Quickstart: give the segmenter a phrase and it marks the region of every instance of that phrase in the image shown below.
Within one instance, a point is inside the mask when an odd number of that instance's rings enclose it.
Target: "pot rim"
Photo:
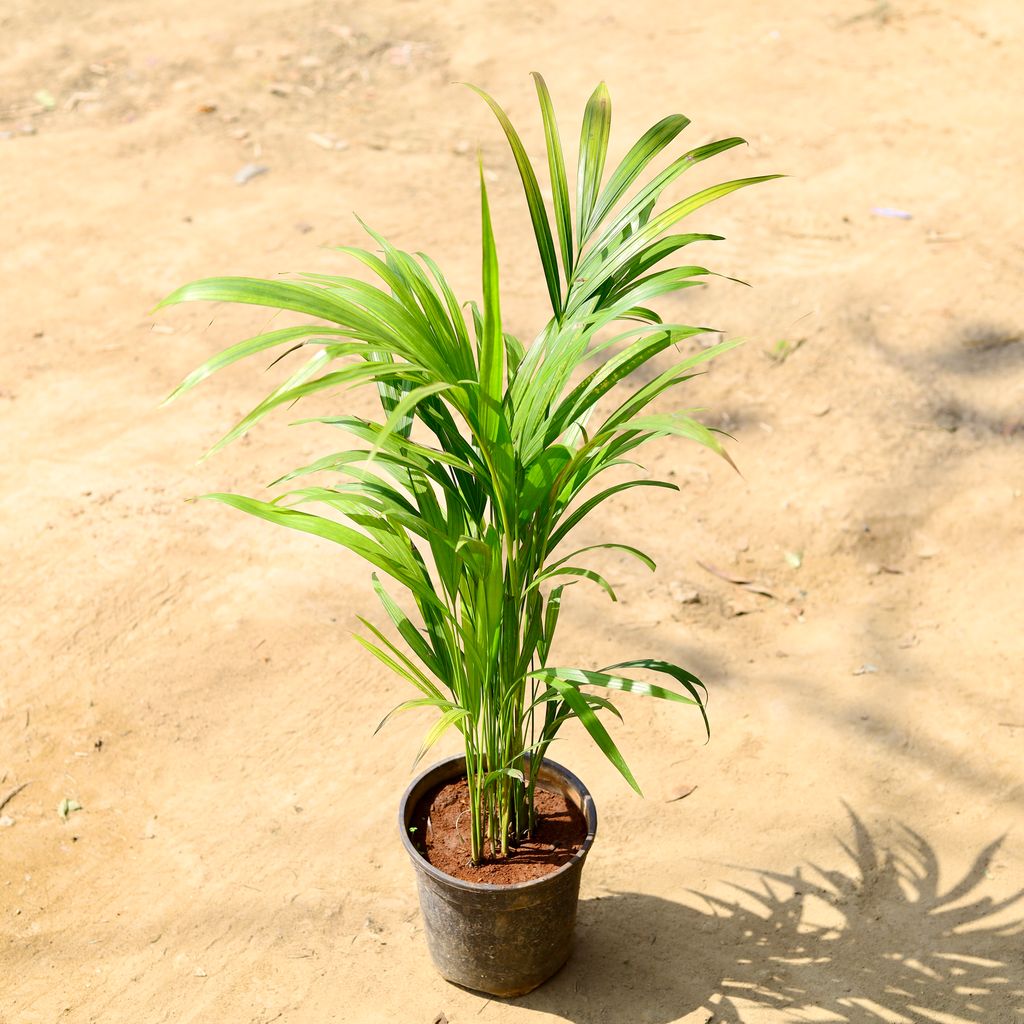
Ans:
[[[398,817],[399,830],[403,845],[413,861],[415,869],[423,872],[450,887],[475,892],[488,892],[493,891],[514,892],[538,887],[578,867],[586,857],[596,838],[597,820],[596,806],[588,789],[576,775],[556,762],[544,757],[542,764],[560,775],[583,796],[581,810],[587,825],[587,834],[578,851],[567,861],[555,870],[538,878],[517,883],[503,884],[472,882],[458,878],[441,870],[429,862],[415,847],[409,837],[406,824],[406,810],[413,792],[425,776],[446,766],[465,765],[465,755],[457,754],[441,760],[420,772],[409,784],[400,801]]]

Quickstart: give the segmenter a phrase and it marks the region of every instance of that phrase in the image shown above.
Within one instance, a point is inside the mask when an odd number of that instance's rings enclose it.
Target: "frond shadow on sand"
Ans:
[[[1003,913],[1024,897],[1024,889],[999,900],[980,893],[1002,838],[985,845],[963,877],[943,892],[938,856],[924,837],[902,825],[896,843],[879,842],[850,808],[853,844],[839,843],[849,862],[837,869],[810,864],[787,873],[753,870],[750,884],[732,886],[732,897],[693,893],[704,909],[626,891],[580,903],[577,947],[568,965],[551,982],[515,1003],[583,1024],[624,1021],[663,1024],[692,1017],[703,1024],[738,1024],[765,1019],[760,1009],[774,1008],[782,1021],[833,1021],[848,1024],[1021,1024],[1024,1020],[1024,923]]]

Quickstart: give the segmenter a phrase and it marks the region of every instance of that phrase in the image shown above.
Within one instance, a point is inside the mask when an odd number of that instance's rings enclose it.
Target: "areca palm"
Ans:
[[[463,734],[472,811],[471,858],[477,863],[487,854],[502,855],[533,826],[533,794],[541,758],[564,722],[577,719],[633,788],[640,789],[601,717],[619,713],[608,691],[625,691],[697,706],[707,727],[704,686],[692,672],[663,660],[642,657],[598,670],[551,665],[553,642],[567,585],[588,580],[615,597],[611,584],[582,557],[594,548],[616,548],[654,569],[650,556],[630,545],[612,541],[561,554],[562,543],[604,502],[634,487],[675,488],[669,481],[640,477],[600,487],[598,479],[642,445],[667,435],[688,438],[729,459],[716,434],[684,412],[651,413],[651,402],[693,377],[696,367],[733,346],[727,341],[683,356],[635,389],[631,377],[669,349],[707,329],[663,321],[649,304],[661,297],[702,282],[711,272],[701,266],[664,264],[686,247],[721,236],[670,231],[682,218],[711,201],[772,176],[744,178],[705,188],[656,212],[663,194],[690,166],[742,143],[732,137],[684,152],[627,199],[642,173],[689,123],[681,114],[664,118],[643,135],[604,181],[611,112],[608,91],[600,84],[585,107],[574,198],[570,196],[560,135],[546,84],[536,74],[552,197],[550,213],[521,138],[498,103],[478,89],[501,123],[521,176],[551,307],[550,318],[528,346],[502,328],[497,254],[481,170],[482,303],[463,306],[432,259],[401,251],[368,228],[374,247],[341,250],[369,270],[376,281],[308,273],[290,281],[214,277],[184,286],[160,305],[197,300],[248,303],[310,315],[312,323],[268,332],[229,347],[192,372],[169,397],[175,398],[221,368],[270,349],[309,353],[308,358],[213,447],[217,452],[276,409],[315,394],[374,384],[383,414],[375,421],[344,412],[310,421],[345,430],[355,440],[274,482],[291,485],[271,501],[224,493],[205,495],[247,513],[345,546],[374,565],[373,585],[394,630],[386,632],[366,619],[359,642],[418,692],[391,712],[430,707],[438,714],[419,751],[421,757],[449,727]],[[638,678],[638,672],[662,676],[662,686]]]

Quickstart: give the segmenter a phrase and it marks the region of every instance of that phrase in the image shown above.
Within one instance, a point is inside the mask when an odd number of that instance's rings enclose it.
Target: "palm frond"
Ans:
[[[341,428],[354,443],[282,474],[275,485],[303,482],[267,501],[222,492],[205,496],[260,518],[340,544],[374,566],[373,583],[393,635],[361,618],[370,636],[356,638],[372,655],[419,691],[388,714],[428,708],[440,713],[416,759],[453,726],[462,733],[470,786],[472,857],[507,852],[509,839],[530,829],[537,767],[564,722],[578,720],[634,790],[640,787],[598,715],[620,713],[610,699],[589,689],[614,690],[697,706],[707,727],[704,684],[681,666],[646,657],[599,670],[549,667],[566,589],[578,582],[592,582],[616,598],[608,579],[585,563],[597,550],[617,550],[654,569],[651,557],[627,543],[602,541],[563,555],[559,549],[581,523],[608,501],[636,487],[678,489],[671,482],[641,476],[598,489],[597,479],[655,438],[685,437],[732,461],[717,434],[686,411],[657,411],[652,404],[695,376],[698,367],[738,344],[732,340],[686,352],[665,368],[658,360],[710,328],[662,322],[658,301],[719,275],[700,265],[665,266],[681,249],[722,236],[671,231],[683,218],[720,198],[776,175],[739,178],[708,187],[658,209],[668,188],[690,167],[743,143],[734,137],[691,149],[640,185],[644,173],[690,123],[679,113],[662,118],[638,139],[604,181],[611,121],[611,98],[602,82],[590,97],[582,118],[574,198],[570,191],[561,137],[547,83],[534,74],[552,196],[549,216],[534,167],[516,128],[494,97],[473,86],[498,119],[521,179],[552,314],[530,345],[522,345],[502,324],[498,255],[482,165],[479,173],[483,302],[462,304],[431,257],[403,252],[364,224],[374,248],[339,248],[374,279],[306,273],[294,281],[211,277],[176,290],[160,306],[195,300],[252,304],[309,316],[310,322],[254,336],[210,357],[168,396],[176,399],[222,369],[272,349],[314,352],[213,446],[218,452],[277,410],[314,396],[339,401],[350,388],[376,387],[381,421],[355,415],[343,404],[332,414],[297,420],[300,425]],[[623,668],[655,673],[671,680],[663,686],[620,674]],[[411,609],[386,589],[377,572],[399,585]]]

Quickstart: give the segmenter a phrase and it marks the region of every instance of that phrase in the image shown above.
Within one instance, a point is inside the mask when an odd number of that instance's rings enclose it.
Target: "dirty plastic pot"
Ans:
[[[456,755],[429,768],[411,783],[402,799],[398,818],[402,841],[414,865],[427,941],[432,958],[442,977],[463,987],[501,997],[524,995],[544,982],[563,966],[571,953],[582,867],[595,838],[597,823],[596,809],[588,790],[576,776],[552,761],[544,760],[537,778],[539,787],[562,794],[579,808],[586,821],[588,835],[573,858],[546,876],[517,884],[501,885],[470,882],[455,878],[431,865],[415,848],[408,835],[418,801],[432,788],[465,776],[465,758]]]

